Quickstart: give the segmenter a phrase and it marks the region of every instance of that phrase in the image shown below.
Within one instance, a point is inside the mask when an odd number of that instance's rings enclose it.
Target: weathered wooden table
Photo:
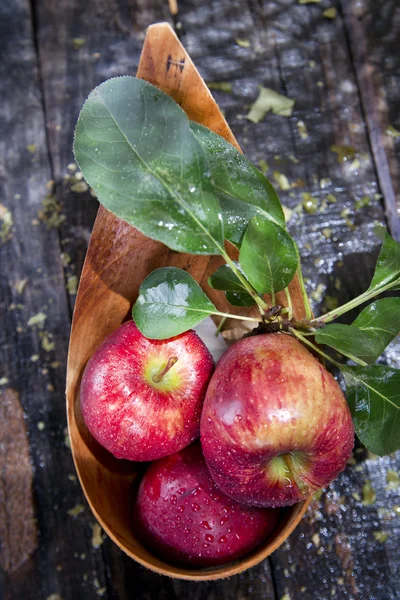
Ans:
[[[72,132],[82,103],[94,85],[114,75],[135,74],[146,27],[157,20],[172,20],[167,2],[159,0],[57,0],[2,0],[0,7],[0,272],[0,469],[0,583],[4,600],[151,599],[326,599],[334,597],[385,600],[400,598],[400,488],[396,474],[400,467],[400,456],[377,459],[358,446],[344,474],[317,498],[291,538],[263,564],[229,580],[211,583],[188,583],[160,577],[134,563],[97,529],[75,476],[67,438],[64,395],[67,346],[76,288],[97,206],[72,164]],[[400,133],[400,3],[396,0],[181,0],[177,18],[181,39],[207,82],[216,84],[214,93],[244,151],[276,184],[284,204],[293,210],[289,228],[299,242],[307,283],[316,313],[356,295],[368,287],[379,243],[373,232],[375,222],[385,223],[400,241]],[[261,84],[295,99],[293,115],[284,117],[269,114],[257,126],[244,118]],[[400,368],[400,343],[394,342],[382,359]]]

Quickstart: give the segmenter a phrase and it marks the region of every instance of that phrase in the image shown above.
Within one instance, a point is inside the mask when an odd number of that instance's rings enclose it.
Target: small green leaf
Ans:
[[[393,239],[386,231],[385,233],[383,242],[377,262],[374,275],[371,284],[369,288],[370,290],[377,287],[381,287],[397,280],[400,278],[400,244]]]
[[[315,338],[318,343],[329,345],[350,358],[358,358],[369,364],[374,363],[388,345],[400,332],[400,298],[394,297],[382,299],[372,303],[363,310],[351,325],[335,324],[329,325],[315,333]]]
[[[239,262],[251,285],[260,293],[275,293],[285,288],[294,277],[299,261],[296,245],[290,235],[281,227],[273,222],[257,217],[253,217],[246,231],[240,251]]]
[[[220,266],[208,279],[208,284],[213,288],[218,290],[231,291],[238,291],[240,292],[245,290],[245,288],[231,268],[228,264]],[[240,267],[239,263],[235,263],[236,267],[243,273]]]
[[[192,133],[186,114],[169,96],[145,81],[127,76],[109,80],[99,86],[92,92],[82,108],[75,131],[74,150],[76,159],[88,184],[92,187],[100,202],[109,210],[150,237],[164,243],[173,250],[198,254],[221,254],[223,250],[223,232],[220,206],[215,194],[207,157],[201,146]]]
[[[224,225],[225,238],[239,244],[250,219],[257,214],[275,222],[285,227],[285,217],[278,197],[272,185],[266,177],[247,160],[243,154],[223,138],[207,128],[196,123],[192,122],[191,129],[205,151],[210,165],[215,188],[222,210]]]
[[[400,371],[387,366],[379,365],[371,365],[367,367],[342,367],[347,386],[347,398],[353,418],[357,435],[363,444],[372,452],[380,456],[394,452],[400,448]]]
[[[233,306],[244,306],[249,307],[255,304],[254,300],[232,270],[230,266],[226,264],[218,268],[209,278],[208,283],[212,288],[225,291],[227,299]],[[235,263],[237,268],[243,273],[239,263]]]
[[[231,304],[235,306],[250,307],[255,305],[255,301],[249,293],[245,292],[226,291],[225,293],[227,299]]]
[[[173,267],[158,268],[147,276],[140,287],[138,298],[132,309],[132,316],[141,333],[148,338],[155,339],[166,339],[180,334],[192,328],[213,313],[217,312],[215,307],[194,279],[186,271]]]

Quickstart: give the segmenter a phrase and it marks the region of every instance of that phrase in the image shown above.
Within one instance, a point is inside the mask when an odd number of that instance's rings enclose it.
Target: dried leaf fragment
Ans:
[[[396,137],[394,138],[400,137],[400,131],[395,128],[395,127],[391,125],[386,129],[386,133],[392,137]]]
[[[213,90],[220,91],[227,93],[232,93],[232,83],[230,82],[209,82],[207,85],[209,89]]]
[[[331,151],[337,154],[337,159],[340,164],[347,161],[352,160],[356,157],[357,153],[356,149],[354,147],[347,145],[332,145],[330,148]]]
[[[387,532],[381,531],[377,530],[379,531],[373,531],[372,534],[375,540],[381,543],[382,543],[386,542],[389,537],[389,535]]]
[[[323,13],[322,13],[325,18],[332,20],[336,18],[337,16],[337,11],[336,7],[330,7],[323,11]]]
[[[390,490],[397,489],[400,485],[400,478],[399,474],[395,471],[391,470],[389,470],[386,475],[386,480],[388,484],[387,488],[385,489]]]
[[[307,128],[304,122],[305,121],[300,120],[297,122],[297,126],[301,139],[306,139],[309,137]]]
[[[80,514],[85,510],[85,507],[81,504],[77,503],[74,507],[66,511],[69,516],[76,517]]]
[[[370,480],[367,480],[364,485],[363,488],[363,502],[364,506],[369,506],[374,504],[376,500],[376,493],[374,489]]]
[[[248,48],[252,45],[251,44],[250,40],[247,39],[237,38],[235,41],[237,45],[244,48]]]
[[[31,327],[35,326],[42,327],[47,318],[46,314],[42,312],[40,312],[30,317],[27,323],[27,325]]]
[[[103,543],[104,539],[102,535],[102,530],[99,524],[95,523],[92,527],[92,539],[91,544],[92,542],[92,547],[96,549],[100,547]]]
[[[73,38],[73,40],[72,40],[75,50],[79,50],[86,42],[86,38],[82,37],[76,37],[78,38]]]
[[[19,294],[21,295],[28,281],[27,277],[26,279],[22,279],[15,282],[14,287],[15,291]]]
[[[11,232],[13,225],[13,219],[11,211],[7,207],[0,203],[0,246],[4,244],[11,239]]]
[[[270,111],[279,116],[291,117],[295,101],[295,100],[282,95],[271,89],[260,86],[259,96],[253,104],[249,112],[246,117],[249,120],[254,123],[259,123],[264,117]]]
[[[72,275],[67,277],[67,288],[68,292],[72,295],[76,295],[78,286],[78,280],[76,275]]]
[[[281,190],[287,190],[291,188],[290,184],[287,177],[282,173],[281,173],[277,170],[273,172],[273,177],[279,186]]]

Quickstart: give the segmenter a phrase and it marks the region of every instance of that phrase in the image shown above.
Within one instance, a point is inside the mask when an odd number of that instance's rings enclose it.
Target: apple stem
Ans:
[[[168,360],[165,366],[159,373],[152,376],[152,381],[155,383],[160,383],[169,370],[173,367],[178,360],[178,357],[174,356],[173,356],[168,359]]]
[[[310,494],[310,490],[308,486],[299,478],[298,478],[293,464],[293,460],[291,454],[284,454],[283,457],[285,463],[289,473],[292,480],[297,486],[302,494],[307,495],[305,494]]]

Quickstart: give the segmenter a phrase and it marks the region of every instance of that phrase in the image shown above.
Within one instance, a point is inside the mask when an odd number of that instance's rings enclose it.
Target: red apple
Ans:
[[[81,387],[81,408],[86,425],[96,440],[117,457],[137,461],[150,461],[176,452],[191,443],[199,434],[199,424],[202,405],[207,385],[213,369],[213,360],[207,348],[193,330],[173,338],[164,340],[149,340],[141,334],[134,322],[130,321],[124,324],[105,340],[90,359],[84,372]]]
[[[243,507],[229,498],[217,488],[209,474],[199,444],[196,443],[182,451],[152,464],[141,481],[134,509],[134,527],[148,547],[169,561],[200,566],[211,566],[231,561],[244,555],[257,546],[272,532],[276,525],[280,514],[280,510]]]
[[[258,335],[241,340],[230,348],[219,361],[207,391],[201,421],[201,439],[204,455],[212,476],[218,487],[235,500],[247,505],[276,507],[294,504],[312,494],[316,489],[328,485],[345,467],[354,443],[354,430],[349,408],[337,382],[316,359],[296,339],[281,333]]]

